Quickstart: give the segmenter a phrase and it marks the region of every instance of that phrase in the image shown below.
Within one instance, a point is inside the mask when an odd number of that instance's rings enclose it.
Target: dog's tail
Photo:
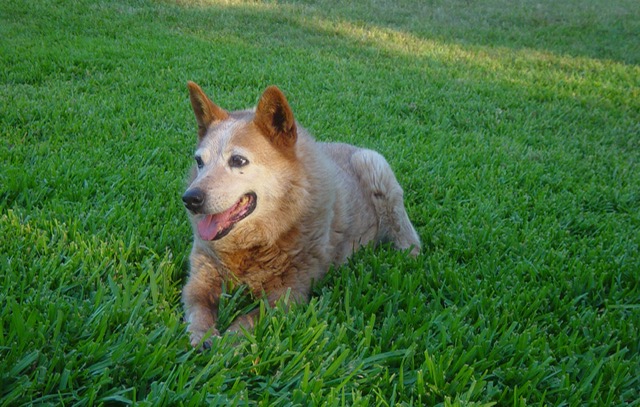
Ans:
[[[401,250],[410,249],[410,253],[414,256],[418,255],[420,251],[420,239],[409,219],[403,203],[403,191],[396,178],[390,166],[382,155],[372,150],[360,149],[351,156],[351,162],[363,186],[370,196],[377,215],[379,224],[378,241],[391,241],[395,247]]]

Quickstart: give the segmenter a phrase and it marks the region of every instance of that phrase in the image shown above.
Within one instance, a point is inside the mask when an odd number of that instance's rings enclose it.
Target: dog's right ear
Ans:
[[[254,122],[274,145],[285,150],[291,150],[295,144],[297,139],[297,131],[293,113],[283,93],[275,86],[270,86],[265,90],[258,103],[256,110]]]
[[[204,137],[209,126],[213,123],[224,120],[228,118],[228,113],[211,101],[197,84],[189,80],[187,84],[189,91],[191,104],[198,124],[198,133],[200,140]]]

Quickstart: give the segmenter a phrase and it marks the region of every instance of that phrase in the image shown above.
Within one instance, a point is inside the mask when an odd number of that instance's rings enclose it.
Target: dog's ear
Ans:
[[[276,147],[286,149],[293,147],[297,139],[297,131],[293,113],[283,93],[275,86],[270,86],[265,90],[260,99],[257,106],[254,122],[258,127]]]
[[[228,117],[228,113],[211,101],[196,83],[188,81],[187,85],[189,90],[191,104],[198,124],[198,134],[200,139],[205,136],[207,129],[212,123],[224,120]]]

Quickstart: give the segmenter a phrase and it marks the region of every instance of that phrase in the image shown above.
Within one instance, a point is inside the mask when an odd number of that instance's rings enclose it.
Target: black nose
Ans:
[[[186,191],[182,197],[182,199],[187,209],[197,214],[202,208],[204,204],[205,198],[205,192],[198,188],[194,188]]]

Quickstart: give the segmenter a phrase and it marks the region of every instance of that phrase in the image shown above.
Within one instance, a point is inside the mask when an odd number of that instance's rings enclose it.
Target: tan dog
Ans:
[[[290,299],[299,302],[308,300],[312,282],[321,279],[332,265],[341,265],[359,247],[370,242],[391,242],[399,249],[409,249],[413,256],[419,254],[420,242],[404,208],[402,190],[387,162],[378,153],[349,145],[318,143],[296,122],[287,100],[278,88],[270,87],[263,93],[255,110],[228,112],[215,105],[195,83],[189,82],[190,100],[198,123],[199,135],[195,156],[196,164],[189,187],[182,198],[189,213],[194,231],[194,241],[190,259],[190,277],[182,293],[192,345],[197,347],[208,332],[219,335],[216,325],[218,304],[224,280],[246,285],[255,296],[265,296],[272,305],[290,289]],[[257,311],[237,318],[229,329],[235,331],[241,326],[252,327]]]

